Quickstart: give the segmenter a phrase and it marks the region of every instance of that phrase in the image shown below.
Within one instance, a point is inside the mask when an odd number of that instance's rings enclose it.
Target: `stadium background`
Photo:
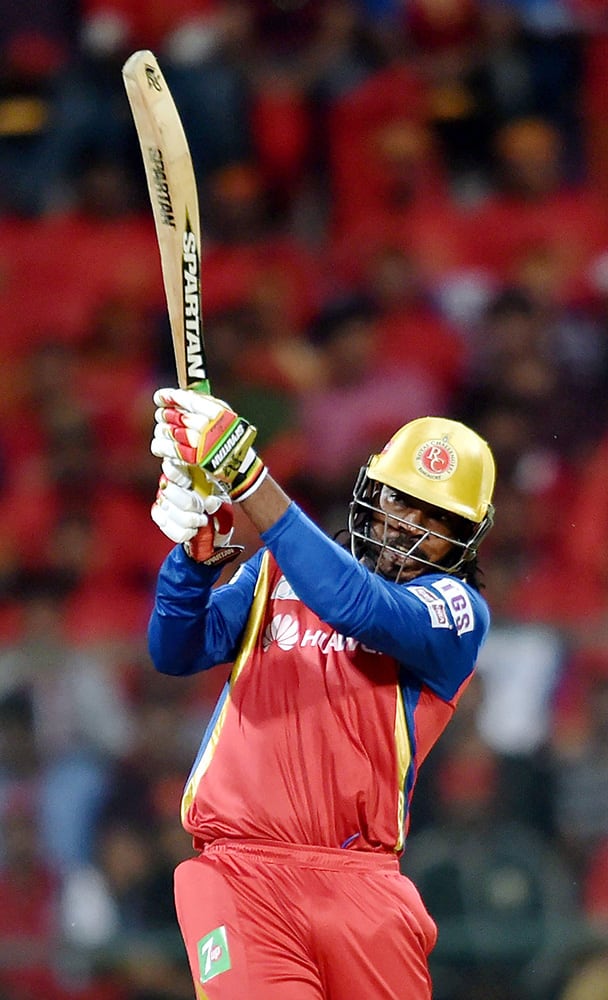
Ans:
[[[171,905],[171,871],[191,848],[177,821],[181,787],[225,672],[178,683],[155,675],[146,655],[145,630],[156,569],[168,547],[147,516],[159,471],[149,452],[152,389],[175,382],[156,246],[136,140],[120,78],[121,63],[135,48],[154,48],[179,105],[195,158],[204,224],[204,299],[213,388],[258,424],[261,448],[274,473],[330,532],[341,528],[358,464],[405,419],[435,410],[470,421],[494,446],[499,468],[497,525],[484,548],[482,563],[495,623],[474,683],[454,723],[422,771],[404,867],[417,881],[442,932],[433,960],[437,1000],[605,1000],[608,996],[608,491],[608,4],[603,0],[62,0],[1,0],[0,16],[0,1000],[190,1000],[191,987]],[[239,519],[247,555],[258,543]]]

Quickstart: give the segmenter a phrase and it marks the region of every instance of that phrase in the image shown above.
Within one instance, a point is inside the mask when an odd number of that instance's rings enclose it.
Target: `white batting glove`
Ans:
[[[151,510],[152,519],[166,536],[174,542],[183,544],[187,554],[197,561],[209,565],[219,565],[232,560],[242,551],[244,547],[230,545],[233,532],[233,513],[231,499],[227,494],[215,492],[205,497],[193,490],[191,474],[183,464],[164,459],[157,495]]]
[[[210,476],[226,485],[233,500],[241,500],[251,495],[262,481],[266,473],[266,468],[252,446],[257,433],[256,428],[240,417],[222,400],[190,390],[168,388],[157,390],[154,395],[155,410],[155,429],[150,451],[157,457],[200,467]]]

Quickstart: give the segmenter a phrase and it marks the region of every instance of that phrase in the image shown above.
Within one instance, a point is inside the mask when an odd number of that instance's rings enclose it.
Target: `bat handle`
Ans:
[[[197,466],[189,466],[189,470],[192,478],[192,482],[195,492],[204,497],[209,496],[220,489],[208,478],[204,470]]]
[[[211,389],[209,380],[205,378],[189,384],[184,387],[189,389],[200,393],[206,395],[211,395]]]
[[[205,497],[213,494],[217,488],[209,479],[203,470],[197,466],[189,466],[192,478],[194,490],[200,495]],[[205,395],[211,395],[210,383],[208,379],[202,379],[185,386],[189,389]]]

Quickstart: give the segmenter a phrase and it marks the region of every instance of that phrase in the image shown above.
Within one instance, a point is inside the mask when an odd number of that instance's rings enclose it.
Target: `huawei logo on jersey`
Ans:
[[[263,640],[263,650],[266,651],[274,642],[281,650],[288,651],[294,648],[297,644],[299,640],[299,628],[298,623],[292,615],[288,614],[278,614],[273,617],[271,622],[267,627],[264,633]]]
[[[284,576],[281,576],[271,595],[271,600],[299,600],[295,592]]]
[[[301,648],[317,649],[322,653],[326,655],[332,651],[354,653],[358,648],[375,655],[382,655],[379,651],[372,649],[351,637],[347,637],[335,631],[327,632],[320,628],[316,629],[305,628],[301,635],[299,624],[296,618],[289,614],[276,614],[266,628],[262,638],[262,648],[265,653],[274,643],[281,651],[290,651],[297,645]]]

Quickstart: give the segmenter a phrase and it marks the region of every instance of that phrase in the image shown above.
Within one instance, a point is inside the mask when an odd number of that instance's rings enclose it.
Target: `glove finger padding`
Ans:
[[[204,470],[197,466],[187,466],[183,463],[165,457],[162,464],[162,470],[168,480],[179,486],[192,489],[202,497],[206,497],[214,493],[227,494],[224,487],[218,481],[211,478]]]
[[[169,459],[164,459],[162,463],[162,472],[168,481],[179,487],[186,489],[192,488],[193,482],[190,468],[182,463]]]
[[[207,526],[209,519],[204,509],[204,500],[190,488],[179,486],[168,480],[164,472],[159,479],[159,486],[154,504],[151,509],[151,517],[160,529],[173,541],[177,543],[183,543],[192,538],[198,530]]]
[[[159,503],[172,510],[177,521],[187,527],[199,528],[206,525],[208,518],[203,505],[203,498],[191,489],[185,490],[168,481],[159,490]]]
[[[183,543],[189,541],[197,532],[201,526],[183,525],[180,521],[180,516],[176,516],[176,509],[165,501],[161,500],[156,500],[151,509],[151,518],[168,538],[175,543]]]
[[[258,431],[221,400],[189,390],[171,389],[160,389],[154,395],[154,402],[158,405],[155,414],[155,428],[150,450],[156,457],[203,468],[208,475],[230,487],[239,474],[240,468],[256,437]]]
[[[172,388],[160,388],[154,393],[153,400],[155,406],[161,409],[167,408],[180,410],[184,413],[201,414],[209,418],[213,418],[222,410],[230,410],[229,405],[224,401],[209,394],[201,393],[186,389]]]
[[[215,455],[217,448],[225,444],[226,440],[243,421],[230,409],[216,409],[215,416],[209,417],[199,414],[192,414],[173,409],[157,409],[155,416],[156,424],[154,439],[170,439],[173,443],[175,457],[191,465],[199,464],[205,466],[206,462]]]
[[[234,529],[234,516],[232,504],[230,498],[215,494],[205,498],[204,502],[209,518],[209,526],[199,530],[195,536],[188,542],[184,546],[191,558],[210,566],[217,566],[234,560],[243,550],[243,546],[229,545]]]
[[[227,544],[230,540],[232,536],[234,528],[234,514],[232,504],[229,498],[220,496],[216,494],[207,498],[205,502],[205,510],[212,521],[215,533],[215,545],[219,546]]]
[[[232,504],[228,495],[216,493],[204,496],[194,490],[189,470],[184,466],[166,459],[163,463],[163,468],[155,501],[151,509],[151,518],[169,539],[178,544],[183,544],[188,554],[197,561],[212,565],[219,565],[232,560],[242,552],[243,547],[229,545],[233,532],[234,518]]]
[[[156,424],[150,448],[153,455],[158,458],[171,460],[173,463],[192,464],[187,462],[176,443],[171,432],[168,429],[166,425]]]
[[[212,414],[208,415],[200,413],[193,413],[170,407],[165,408],[159,408],[155,411],[154,418],[156,423],[167,425],[171,428],[186,428],[191,429],[196,432],[200,432],[209,422],[215,420],[224,413],[234,414],[227,406],[223,409],[216,408]]]

